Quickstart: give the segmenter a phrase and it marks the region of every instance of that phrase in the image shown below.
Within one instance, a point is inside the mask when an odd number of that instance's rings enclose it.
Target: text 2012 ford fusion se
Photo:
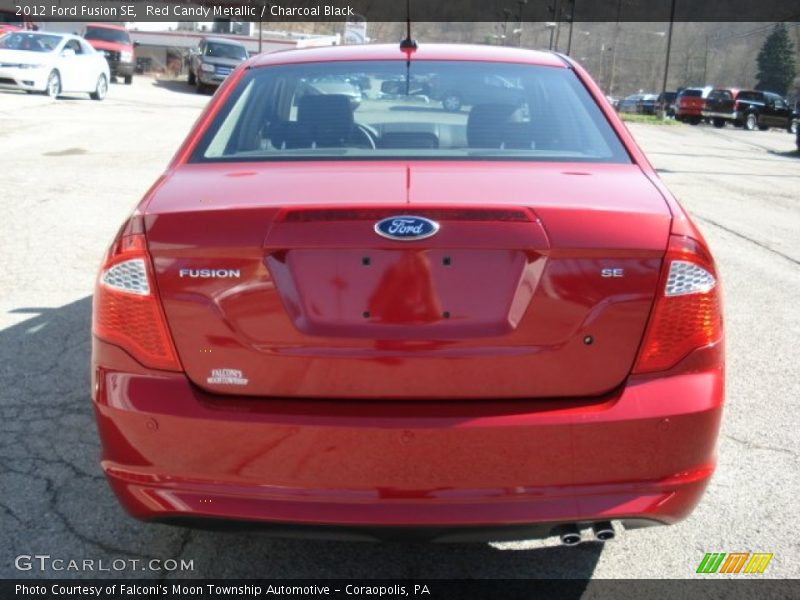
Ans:
[[[93,308],[93,395],[107,478],[125,509],[140,519],[197,526],[244,522],[280,532],[378,538],[410,535],[433,540],[501,539],[559,535],[566,544],[577,544],[591,527],[597,539],[613,538],[615,521],[627,527],[676,523],[698,504],[715,466],[715,446],[723,403],[723,343],[720,286],[712,257],[700,233],[663,184],[583,68],[559,55],[515,49],[421,44],[416,50],[377,45],[290,51],[252,57],[225,81],[164,173],[120,230],[101,265]],[[497,87],[497,96],[447,112],[415,82],[477,78]],[[358,82],[364,94],[357,106],[345,94],[307,91],[320,76]]]

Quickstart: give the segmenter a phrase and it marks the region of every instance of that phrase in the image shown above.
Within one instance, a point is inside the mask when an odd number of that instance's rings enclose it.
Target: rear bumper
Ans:
[[[703,110],[702,113],[703,117],[708,118],[715,118],[727,120],[731,121],[735,121],[739,119],[739,115],[736,111],[730,112],[723,112],[717,111]]]
[[[103,447],[102,467],[119,500],[135,518],[190,523],[196,518],[343,528],[410,528],[485,531],[493,539],[498,527],[547,536],[556,524],[631,519],[671,524],[687,516],[698,502],[713,471],[723,397],[723,369],[711,368],[685,374],[629,381],[623,388],[606,397],[590,400],[467,402],[448,401],[424,403],[263,399],[212,395],[196,389],[183,375],[145,370],[120,349],[94,340],[94,405]]]
[[[683,117],[703,117],[704,109],[700,107],[678,107],[676,110],[676,116],[680,118]]]

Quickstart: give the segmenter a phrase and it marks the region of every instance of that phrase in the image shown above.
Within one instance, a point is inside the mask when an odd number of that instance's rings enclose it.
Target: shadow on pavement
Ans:
[[[14,570],[14,557],[20,554],[46,554],[63,559],[146,560],[153,558],[193,560],[194,571],[165,574],[171,577],[314,578],[567,578],[589,581],[604,547],[599,543],[585,543],[575,548],[547,547],[528,549],[503,549],[487,544],[423,544],[342,542],[274,539],[255,532],[220,533],[141,523],[125,515],[106,483],[99,466],[99,445],[91,408],[89,378],[91,296],[57,308],[24,307],[10,312],[29,315],[29,319],[0,331],[0,488],[7,492],[0,497],[0,515],[5,542],[0,549],[0,577],[42,577],[43,572]],[[44,572],[45,577],[164,577],[162,571],[142,572],[140,568],[119,572]]]
[[[193,94],[197,95],[198,93],[196,87],[190,85],[185,78],[179,79],[168,79],[154,78],[152,81],[152,85],[176,93]]]

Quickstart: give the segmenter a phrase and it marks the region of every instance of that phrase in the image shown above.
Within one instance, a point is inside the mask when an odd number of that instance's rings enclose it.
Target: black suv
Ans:
[[[736,102],[737,96],[739,92],[735,89],[715,89],[710,92],[706,101],[706,105],[702,112],[703,116],[711,121],[715,127],[720,128],[724,127],[729,121],[740,127],[742,124],[737,113]]]
[[[772,127],[784,129],[790,132],[795,133],[797,126],[797,115],[784,98],[775,93],[758,91],[745,90],[739,92],[735,99],[735,114],[737,123],[742,125],[746,130],[753,130],[757,128],[763,131]]]

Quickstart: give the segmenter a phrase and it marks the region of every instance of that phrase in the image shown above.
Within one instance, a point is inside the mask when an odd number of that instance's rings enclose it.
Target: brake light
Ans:
[[[140,217],[134,217],[123,229],[107,253],[98,278],[94,297],[93,318],[93,333],[99,338],[123,348],[144,365],[156,369],[177,371],[181,369],[155,288],[155,284]]]
[[[664,371],[672,367],[694,350],[714,343],[722,339],[722,317],[720,288],[712,258],[700,243],[689,237],[672,235],[670,239],[657,297],[633,373]]]

